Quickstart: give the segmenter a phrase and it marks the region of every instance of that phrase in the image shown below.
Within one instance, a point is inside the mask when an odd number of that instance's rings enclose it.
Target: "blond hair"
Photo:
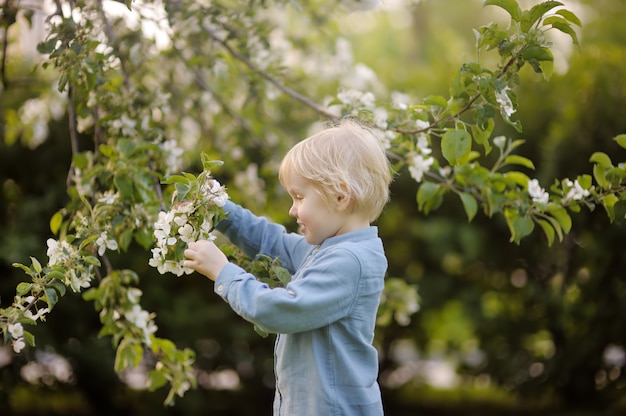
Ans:
[[[310,181],[327,205],[333,208],[338,196],[349,194],[355,212],[366,213],[371,223],[377,219],[389,199],[389,186],[392,179],[392,171],[381,142],[373,131],[353,120],[344,120],[339,123],[305,139],[291,148],[282,161],[279,171],[279,181],[284,185],[288,174],[293,172]]]

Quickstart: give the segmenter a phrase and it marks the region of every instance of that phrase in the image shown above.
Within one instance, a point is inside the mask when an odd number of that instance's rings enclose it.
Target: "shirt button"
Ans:
[[[222,292],[223,290],[223,285],[220,284],[217,288],[218,292]]]

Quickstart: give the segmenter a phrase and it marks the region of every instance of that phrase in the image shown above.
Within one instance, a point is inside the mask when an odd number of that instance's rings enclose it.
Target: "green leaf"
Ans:
[[[617,187],[621,186],[623,182],[626,178],[626,172],[623,168],[614,167],[613,168],[607,169],[605,173],[607,179],[610,183],[612,187]]]
[[[127,139],[121,139],[116,142],[118,148],[123,156],[128,157],[131,155],[136,147],[135,143]]]
[[[554,71],[554,62],[552,61],[542,61],[538,63],[541,70],[542,76],[544,80],[549,81]]]
[[[155,391],[166,384],[168,380],[165,371],[161,370],[153,370],[149,373],[148,382],[148,391]]]
[[[88,167],[89,163],[89,159],[85,153],[77,153],[72,156],[72,162],[75,167],[80,169],[84,169]]]
[[[50,311],[55,306],[58,301],[58,296],[56,291],[52,288],[48,287],[49,288],[45,288],[45,296],[43,297],[44,301],[48,304]]]
[[[589,160],[594,163],[600,165],[605,168],[609,168],[613,167],[613,163],[608,155],[602,152],[596,152],[594,153],[593,153]]]
[[[87,301],[92,301],[96,300],[100,293],[100,290],[99,290],[95,288],[90,288],[82,294],[82,298]]]
[[[556,13],[564,17],[567,21],[576,25],[580,27],[582,27],[582,23],[578,17],[572,12],[566,9],[561,9],[557,11],[556,12]]]
[[[534,222],[531,217],[525,216],[520,216],[517,210],[511,209],[506,209],[504,213],[511,236],[510,241],[519,244],[521,239],[531,234],[534,228]]]
[[[510,180],[515,184],[519,185],[521,187],[526,187],[530,179],[527,175],[521,172],[515,171],[510,171],[505,174],[505,177],[509,180]]]
[[[115,153],[115,149],[114,147],[109,145],[101,144],[99,147],[99,151],[105,156],[108,158],[111,158]]]
[[[129,228],[125,228],[118,236],[118,240],[117,238],[119,244],[120,250],[125,251],[126,251],[132,241],[133,237],[133,230]]]
[[[522,51],[521,55],[525,60],[529,61],[534,60],[539,62],[543,61],[547,61],[552,62],[554,59],[553,55],[550,49],[537,45],[530,45]]]
[[[493,118],[489,118],[486,122],[486,127],[482,128],[476,125],[471,125],[472,135],[475,142],[480,145],[484,146],[485,150],[485,154],[487,155],[491,152],[492,148],[491,144],[489,140],[495,126],[495,121],[494,123]]]
[[[550,25],[554,28],[568,35],[572,38],[573,43],[577,46],[579,46],[578,38],[576,33],[568,21],[559,16],[550,16],[543,21],[544,25]]]
[[[509,13],[513,20],[519,22],[522,16],[522,11],[517,1],[515,0],[486,0],[483,6],[494,5],[502,8]]]
[[[63,216],[61,212],[59,211],[58,211],[51,217],[50,222],[50,229],[52,233],[56,235],[58,232],[62,224],[63,220]]]
[[[128,342],[127,340],[123,340],[118,347],[115,359],[114,367],[116,372],[119,372],[126,369],[139,365],[143,357],[143,349],[140,345]]]
[[[471,150],[471,136],[466,130],[455,129],[457,130],[449,130],[443,135],[441,145],[443,157],[452,165],[458,165],[466,162]]]
[[[97,234],[93,234],[95,235],[92,235],[87,238],[80,243],[79,248],[80,249],[82,250],[85,247],[89,245],[95,241],[99,238],[99,235]]]
[[[547,210],[559,223],[565,233],[567,233],[571,230],[572,222],[570,215],[567,212],[562,206],[554,204],[550,204],[547,208]]]
[[[43,269],[40,263],[36,258],[31,256],[30,258],[32,263],[32,266],[34,270],[37,274],[41,273]]]
[[[593,166],[593,174],[594,178],[600,187],[605,188],[609,188],[611,183],[607,180],[606,175],[606,169],[601,166],[600,164],[597,164]]]
[[[442,108],[443,109],[447,108],[448,104],[446,99],[444,97],[437,95],[431,95],[426,97],[425,97],[423,101],[424,104],[430,106],[437,106]]]
[[[221,166],[223,165],[223,161],[219,160],[211,160],[207,154],[205,153],[201,153],[201,160],[203,167],[204,171],[210,171],[212,166]]]
[[[587,174],[582,174],[584,175],[580,175],[576,178],[579,184],[582,188],[587,190],[591,188],[592,184],[592,178],[591,176]]]
[[[37,51],[42,54],[49,54],[53,52],[55,48],[58,41],[58,39],[56,38],[51,38],[46,41],[42,42],[37,45]]]
[[[616,219],[614,207],[619,200],[617,196],[613,194],[609,194],[607,195],[602,197],[601,200],[603,207],[604,207],[611,222],[615,222]]]
[[[442,189],[440,185],[430,182],[425,182],[419,187],[417,195],[418,208],[422,211],[427,214],[431,211],[431,209],[437,208],[440,204],[442,199]]]
[[[468,193],[462,192],[459,196],[463,204],[464,209],[470,223],[475,216],[477,212],[478,205],[476,199],[472,195]]]
[[[88,255],[89,256],[84,256],[83,259],[85,262],[96,266],[99,267],[101,266],[101,263],[98,258]]]
[[[114,182],[116,187],[120,193],[121,198],[124,200],[132,200],[133,192],[133,183],[132,179],[129,174],[123,173],[119,173],[114,176]]]
[[[619,200],[614,206],[615,221],[618,225],[619,224],[626,218],[626,201],[622,200]]]
[[[177,351],[176,346],[171,340],[163,338],[156,338],[153,342],[151,348],[154,353],[157,354],[163,353],[166,356],[170,357],[174,355]]]
[[[23,331],[23,335],[22,335],[26,342],[32,347],[36,346],[35,345],[35,338],[33,334],[27,331]]]
[[[548,246],[552,246],[555,236],[555,231],[553,227],[549,221],[539,219],[541,220],[537,220],[537,224],[539,224],[547,238],[547,240]]]
[[[60,296],[64,296],[66,292],[67,288],[66,287],[61,281],[57,280],[56,280],[49,283],[49,286],[54,289],[58,292]],[[47,277],[50,277],[50,273],[48,273]],[[63,277],[63,276],[60,272],[56,272],[62,275],[60,276]]]
[[[31,271],[29,267],[20,263],[13,263],[12,266],[18,268],[22,269],[26,274],[30,275]]]
[[[181,183],[187,185],[190,183],[189,179],[181,175],[171,175],[161,180],[162,185],[163,184],[168,184]]]
[[[555,218],[551,217],[546,217],[547,221],[551,224],[557,235],[559,239],[559,241],[563,241],[563,230],[560,224]]]
[[[16,289],[16,293],[18,296],[22,296],[31,291],[32,285],[31,283],[23,282],[22,282],[17,285]]]
[[[622,148],[626,148],[626,134],[620,134],[613,138]]]
[[[509,155],[504,159],[504,163],[507,164],[511,164],[520,165],[528,168],[534,170],[535,168],[534,163],[529,159],[528,158],[517,155]]]
[[[153,243],[153,237],[151,233],[147,230],[145,229],[137,229],[133,235],[135,239],[135,241],[145,249],[147,249],[151,247]]]
[[[557,1],[546,1],[532,7],[529,11],[524,11],[521,21],[521,25],[520,25],[522,32],[527,33],[533,25],[543,17],[546,13],[554,8],[562,5],[562,3]]]
[[[286,286],[291,280],[292,276],[287,269],[281,266],[272,266],[271,271],[282,287]]]
[[[254,325],[254,330],[257,334],[263,338],[265,338],[270,335],[269,334],[269,333],[265,331],[256,325]]]

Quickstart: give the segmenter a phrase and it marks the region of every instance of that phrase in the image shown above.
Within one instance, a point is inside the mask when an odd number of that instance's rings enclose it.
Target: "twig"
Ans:
[[[294,99],[304,104],[323,116],[335,122],[339,121],[339,118],[335,115],[329,112],[324,108],[309,98],[301,94],[281,83],[278,79],[267,72],[259,68],[244,56],[235,50],[227,43],[216,35],[213,31],[207,29],[207,32],[212,39],[224,47],[229,53],[232,56],[243,63],[254,72],[260,75],[280,90]]]
[[[123,75],[124,82],[124,86],[128,89],[130,85],[129,79],[129,75],[126,69],[125,60],[122,56],[117,45],[116,39],[109,21],[103,8],[102,0],[97,0],[97,9],[100,16],[104,23],[104,31],[111,47],[112,47],[120,61],[121,71]]]

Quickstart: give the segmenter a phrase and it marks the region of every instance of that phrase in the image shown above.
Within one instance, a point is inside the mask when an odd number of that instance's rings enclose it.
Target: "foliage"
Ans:
[[[532,159],[514,153],[524,141],[494,134],[498,121],[521,133],[521,121],[513,119],[519,104],[515,91],[523,68],[528,67],[548,80],[552,74],[553,56],[546,32],[561,31],[577,46],[579,18],[557,1],[546,1],[523,11],[516,0],[486,0],[485,5],[501,8],[510,17],[506,30],[493,22],[475,30],[477,61],[463,64],[450,82],[449,96],[431,95],[416,103],[406,97],[378,98],[365,88],[353,88],[341,77],[351,64],[319,83],[313,68],[285,63],[290,53],[302,58],[324,39],[307,39],[295,29],[290,40],[279,30],[280,19],[291,15],[292,4],[236,2],[232,4],[193,2],[165,2],[162,20],[155,21],[170,37],[164,46],[158,46],[123,19],[107,12],[101,2],[73,4],[57,1],[57,9],[49,18],[48,37],[37,49],[47,57],[41,68],[55,71],[58,91],[67,97],[72,162],[67,181],[68,203],[50,219],[50,229],[58,238],[48,240],[48,262],[44,264],[32,256],[30,265],[16,264],[31,280],[17,284],[14,303],[0,310],[0,330],[17,353],[36,340],[23,326],[42,322],[69,288],[95,304],[102,324],[101,336],[110,336],[116,352],[115,370],[119,372],[135,367],[149,356],[153,366],[147,386],[153,390],[169,383],[170,391],[165,401],[168,405],[195,385],[194,352],[156,334],[154,314],[142,309],[138,273],[112,263],[109,256],[138,246],[147,251],[159,237],[154,225],[169,196],[176,202],[186,201],[191,189],[198,191],[209,173],[207,161],[214,158],[236,166],[242,159],[242,142],[252,151],[250,166],[274,166],[287,140],[273,140],[269,122],[305,109],[328,121],[356,115],[380,130],[398,172],[405,168],[419,187],[415,197],[418,209],[427,215],[441,208],[450,195],[458,198],[468,221],[474,221],[479,211],[489,218],[497,216],[505,220],[511,241],[518,244],[540,229],[548,246],[563,241],[572,229],[572,213],[601,206],[611,222],[624,219],[626,171],[622,162],[613,161],[605,152],[594,152],[588,160],[594,165],[591,173],[551,180],[547,190],[526,173],[536,167]],[[398,279],[388,279],[378,322],[380,326],[405,325],[418,307],[414,287]],[[229,256],[271,282],[286,278],[274,259],[244,259],[233,250]],[[177,175],[199,139],[200,133],[208,136],[209,154],[202,156],[202,173]],[[142,22],[150,22],[158,4],[126,2],[127,9]],[[279,194],[242,175],[233,179],[242,183],[242,195],[265,192]],[[8,117],[5,130],[32,136],[34,130],[18,117]],[[9,1],[2,6],[6,27],[12,25],[19,10]],[[311,4],[301,5],[313,21],[324,21],[324,15]],[[303,131],[303,127],[284,125],[285,134]],[[626,135],[617,135],[614,142],[626,149]],[[342,58],[330,54],[318,58],[319,62]],[[223,213],[210,211],[216,222]],[[496,54],[495,64],[484,58]],[[15,142],[18,133],[6,137]],[[270,177],[273,170],[259,172]],[[301,91],[286,86],[295,83]]]

